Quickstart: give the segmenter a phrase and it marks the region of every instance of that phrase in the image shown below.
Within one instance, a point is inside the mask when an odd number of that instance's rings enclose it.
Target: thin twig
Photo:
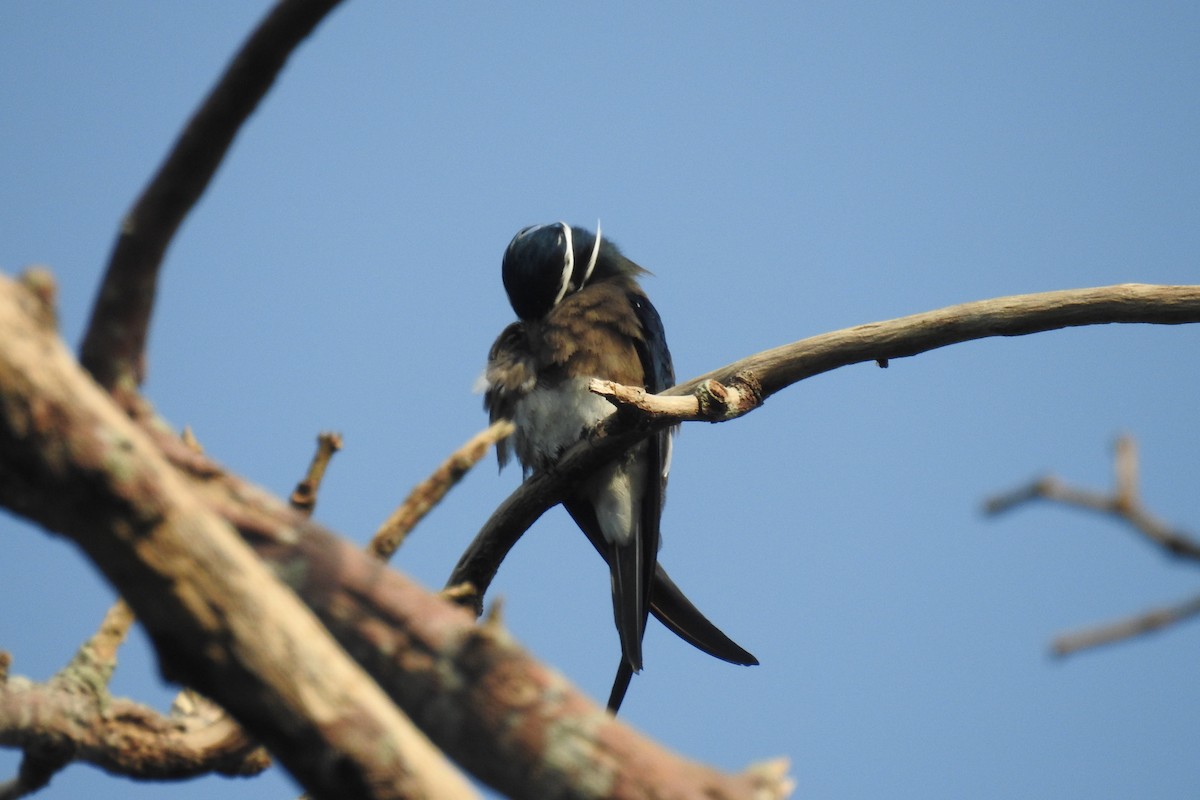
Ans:
[[[984,504],[985,514],[996,515],[1012,509],[1024,503],[1040,499],[1048,500],[1059,504],[1098,512],[1125,522],[1135,531],[1173,556],[1200,561],[1200,542],[1181,530],[1174,529],[1142,507],[1138,499],[1136,446],[1130,437],[1122,437],[1117,443],[1115,465],[1116,485],[1112,493],[1108,494],[1071,486],[1054,477],[1042,477],[1027,485],[986,500]]]
[[[696,385],[692,394],[685,396],[668,396],[652,394],[642,388],[623,385],[612,381],[593,379],[589,385],[589,390],[607,399],[619,408],[631,409],[645,419],[676,422],[689,421],[726,422],[750,412],[762,404],[761,386],[747,373],[738,373],[727,385],[711,378]]]
[[[1090,649],[1148,634],[1200,615],[1200,595],[1179,604],[1150,610],[1128,618],[1081,631],[1059,636],[1051,644],[1052,653],[1059,657],[1065,657],[1086,649]]]
[[[739,373],[752,374],[760,383],[764,399],[803,379],[847,365],[885,360],[894,368],[896,360],[954,344],[997,336],[1018,336],[1078,326],[1115,323],[1181,324],[1200,322],[1200,285],[1174,286],[1127,284],[1010,296],[965,303],[903,317],[830,332],[757,353],[677,385],[663,395],[690,395],[702,381],[714,379],[726,384]]]
[[[1114,489],[1109,494],[1073,487],[1052,476],[1043,477],[1017,489],[988,498],[984,504],[984,513],[995,516],[1036,500],[1046,500],[1067,506],[1096,512],[1118,519],[1171,556],[1200,561],[1200,543],[1187,534],[1173,529],[1143,508],[1139,500],[1137,444],[1131,436],[1120,436],[1114,449]],[[1057,656],[1064,656],[1095,647],[1146,634],[1200,613],[1200,596],[1175,606],[1155,609],[1121,620],[1083,631],[1061,635],[1052,642],[1051,650]]]
[[[501,419],[474,436],[446,459],[430,476],[413,488],[406,498],[378,529],[367,548],[371,554],[383,561],[388,561],[404,541],[410,531],[438,504],[452,487],[458,483],[467,472],[483,458],[492,446],[512,433],[513,427],[511,422]]]
[[[342,448],[343,442],[341,435],[333,432],[322,432],[317,439],[317,446],[305,477],[296,486],[289,498],[289,504],[295,509],[306,516],[311,516],[314,511],[320,486],[327,468],[334,454]]]

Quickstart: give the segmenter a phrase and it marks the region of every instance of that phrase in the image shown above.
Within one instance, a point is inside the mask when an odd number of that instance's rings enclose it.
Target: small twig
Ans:
[[[1184,532],[1172,528],[1142,507],[1138,498],[1136,474],[1136,448],[1129,436],[1118,440],[1116,463],[1117,485],[1111,495],[1071,486],[1052,476],[1042,477],[1023,487],[988,499],[984,502],[984,512],[989,515],[997,515],[1034,500],[1043,499],[1061,504],[1098,512],[1124,521],[1150,541],[1160,546],[1170,555],[1200,561],[1200,543]]]
[[[1002,494],[996,495],[984,501],[984,512],[988,515],[998,515],[1035,500],[1046,500],[1108,514],[1115,513],[1117,507],[1112,497],[1109,495],[1069,486],[1054,476],[1043,476],[1026,485]]]
[[[593,379],[588,388],[621,408],[635,410],[646,418],[655,420],[724,422],[741,416],[759,407],[763,403],[762,390],[753,376],[747,373],[738,373],[726,385],[714,379],[705,380],[695,387],[691,394],[684,396],[668,396],[652,394],[639,387],[628,386],[606,380]]]
[[[795,781],[789,777],[788,772],[791,764],[787,758],[776,758],[752,764],[744,771],[748,776],[752,776],[757,782],[762,793],[760,796],[761,800],[781,800],[791,796],[795,788]]]
[[[483,458],[491,447],[512,433],[514,428],[510,421],[500,420],[474,436],[446,459],[430,476],[415,487],[399,507],[391,514],[374,535],[368,547],[369,553],[386,562],[401,545],[409,533],[468,471]]]
[[[1064,657],[1080,651],[1145,635],[1196,616],[1200,614],[1200,595],[1177,605],[1150,610],[1135,616],[1093,628],[1057,637],[1051,645],[1054,656]]]
[[[478,589],[469,583],[463,583],[443,588],[438,594],[445,599],[463,606],[473,606],[479,595]]]
[[[194,453],[198,455],[203,455],[204,451],[203,447],[190,426],[185,425],[179,437],[182,444]]]
[[[1136,442],[1131,436],[1123,435],[1118,437],[1115,444],[1114,463],[1115,480],[1114,499],[1120,508],[1132,510],[1139,506],[1139,468]]]
[[[135,619],[133,612],[124,600],[118,599],[110,608],[103,619],[99,628],[88,643],[97,661],[101,663],[115,666],[117,650],[125,640]]]
[[[343,442],[341,434],[330,432],[322,432],[317,439],[318,445],[304,479],[299,482],[289,498],[290,506],[306,516],[311,516],[316,504],[318,492],[326,470],[334,454],[342,448]]]
[[[994,516],[1036,500],[1047,500],[1064,505],[1097,512],[1118,519],[1172,556],[1200,560],[1200,543],[1185,533],[1172,529],[1141,506],[1138,485],[1138,460],[1136,444],[1131,436],[1120,436],[1116,442],[1114,458],[1114,488],[1111,495],[1070,486],[1052,476],[1042,477],[1022,487],[987,499],[984,504],[984,513]],[[1080,632],[1061,635],[1052,642],[1052,652],[1058,656],[1065,656],[1082,650],[1131,638],[1159,629],[1200,613],[1200,596],[1176,606],[1147,611],[1132,617]]]

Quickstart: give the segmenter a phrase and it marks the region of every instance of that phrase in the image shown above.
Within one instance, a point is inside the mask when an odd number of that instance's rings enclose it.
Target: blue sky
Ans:
[[[1089,3],[419,4],[358,0],[337,11],[296,54],[168,252],[150,348],[149,397],[174,425],[190,424],[208,450],[233,469],[283,494],[303,471],[319,429],[340,429],[347,439],[322,491],[319,519],[362,542],[413,484],[486,421],[472,388],[493,338],[512,317],[499,280],[500,253],[516,229],[535,222],[596,223],[654,276],[644,283],[663,317],[680,379],[767,347],[845,326],[1001,295],[1126,282],[1197,283],[1200,269],[1200,8],[1193,3]],[[731,425],[685,427],[676,446],[661,559],[698,605],[763,663],[749,670],[714,662],[654,627],[622,716],[677,751],[731,770],[776,754],[791,757],[800,798],[1195,797],[1200,701],[1193,682],[1200,632],[1195,624],[1060,663],[1045,655],[1052,634],[1186,598],[1200,586],[1196,567],[1172,563],[1111,521],[1044,506],[984,520],[982,498],[1048,471],[1097,488],[1108,486],[1113,436],[1128,431],[1141,443],[1145,500],[1158,515],[1200,533],[1199,327],[1110,326],[971,343],[876,367],[864,364],[802,382]],[[0,270],[45,262],[60,278],[63,335],[77,343],[119,219],[267,3],[9,1],[0,10]],[[508,558],[493,588],[518,639],[595,697],[605,697],[618,653],[605,568],[560,510],[546,515]],[[112,594],[71,546],[2,516],[0,647],[14,653],[14,672],[44,680],[96,626]],[[488,462],[465,480],[396,557],[396,567],[437,588],[482,522],[520,478]],[[58,776],[42,797],[291,797],[287,778],[134,786],[79,765]],[[139,634],[124,651],[114,690],[164,708],[170,697]],[[16,755],[2,752],[0,774],[15,770]]]

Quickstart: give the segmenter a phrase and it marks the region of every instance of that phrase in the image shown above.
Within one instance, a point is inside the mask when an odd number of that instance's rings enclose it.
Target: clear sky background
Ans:
[[[603,230],[655,276],[644,283],[662,315],[681,380],[774,345],[843,327],[1001,295],[1128,282],[1200,283],[1200,6],[1194,2],[621,4],[419,4],[355,0],[336,12],[299,51],[248,126],[168,253],[153,329],[147,394],[173,425],[190,424],[208,451],[232,469],[282,494],[301,476],[320,429],[346,435],[317,508],[321,521],[362,543],[411,486],[486,422],[473,386],[494,336],[513,318],[499,279],[500,253],[518,228],[561,219]],[[730,770],[786,754],[802,798],[1186,798],[1199,792],[1198,624],[1057,663],[1046,654],[1053,634],[1184,599],[1200,588],[1200,570],[1170,561],[1110,520],[1043,506],[988,521],[980,501],[1048,471],[1097,489],[1109,486],[1113,437],[1129,431],[1141,444],[1145,501],[1161,517],[1200,533],[1200,327],[1106,326],[961,345],[878,367],[862,364],[800,383],[731,425],[687,425],[677,441],[661,559],[697,604],[763,663],[750,669],[714,662],[654,625],[622,717],[676,751]],[[63,335],[76,345],[120,219],[267,3],[6,1],[0,9],[0,270],[47,263],[61,282]],[[506,622],[529,649],[602,701],[618,656],[605,567],[560,509],[544,516],[505,562],[490,596],[506,598]],[[0,647],[14,653],[13,672],[45,680],[95,628],[113,595],[73,546],[0,516]],[[484,520],[521,477],[488,461],[464,481],[398,554],[396,567],[437,588]],[[46,798],[293,797],[289,777],[137,785],[73,765],[41,795]],[[114,691],[165,708],[176,688],[162,684],[140,632],[123,651]],[[0,776],[15,770],[16,754],[1,752]]]

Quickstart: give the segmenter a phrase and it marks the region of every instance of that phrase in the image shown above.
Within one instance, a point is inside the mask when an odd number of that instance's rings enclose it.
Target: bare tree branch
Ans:
[[[625,404],[626,413],[613,414],[594,433],[565,452],[553,469],[532,475],[498,507],[463,554],[447,582],[448,587],[471,584],[476,594],[462,593],[460,602],[482,612],[482,599],[502,561],[527,528],[549,508],[561,500],[564,489],[654,431],[688,419],[719,421],[740,415],[778,391],[808,377],[851,364],[874,361],[880,363],[971,340],[997,336],[1016,336],[1075,326],[1115,323],[1179,324],[1200,322],[1200,286],[1121,285],[1013,296],[973,302],[891,320],[831,332],[758,353],[695,378],[662,392],[660,398],[701,394],[686,408],[669,405],[649,417],[634,412],[633,404]],[[738,392],[739,410],[734,414],[701,413],[712,381],[749,389]]]
[[[204,774],[249,775],[260,771],[270,763],[262,753],[248,753],[245,748],[214,749],[210,731],[190,727],[131,700],[81,691],[70,691],[54,682],[37,684],[15,676],[0,688],[0,744],[25,748],[43,758],[48,754],[63,754],[54,771],[72,761],[88,762],[109,772],[131,778],[151,780],[184,779]],[[9,785],[30,786],[29,777],[20,777]],[[39,788],[50,778],[50,771],[41,783],[30,788]]]
[[[117,395],[122,406],[133,411],[136,387],[144,381],[146,343],[160,265],[171,239],[212,178],[236,134],[264,96],[296,47],[340,0],[283,0],[272,10],[244,44],[220,80],[186,126],[164,163],[123,220],[92,314],[81,349],[81,363],[106,390]]]
[[[1027,485],[988,499],[984,504],[984,513],[995,516],[1036,500],[1045,500],[1072,507],[1098,512],[1123,522],[1168,555],[1191,560],[1200,560],[1200,542],[1183,532],[1172,528],[1145,509],[1139,500],[1137,447],[1132,437],[1122,436],[1116,441],[1114,463],[1114,491],[1109,494],[1073,487],[1052,476],[1040,478]],[[1132,617],[1079,632],[1058,636],[1052,644],[1051,649],[1056,656],[1065,656],[1087,649],[1143,635],[1200,614],[1200,596],[1173,606],[1151,610]]]
[[[46,323],[37,295],[5,279],[0,283],[0,503],[76,541],[129,601],[151,634],[167,674],[213,697],[281,760],[314,796],[400,797],[422,790],[409,783],[425,773],[407,760],[421,738],[373,683],[327,639],[331,632],[441,748],[479,777],[509,795],[554,798],[661,796],[727,798],[781,797],[787,781],[767,769],[731,776],[682,759],[632,731],[518,648],[497,625],[476,626],[470,614],[432,595],[258,489],[204,461],[155,419],[136,424],[80,371]],[[244,546],[247,541],[329,626],[323,628]],[[156,446],[160,441],[189,466],[189,472],[173,470]],[[458,796],[440,786],[428,796]]]
[[[292,508],[307,516],[311,516],[315,508],[318,492],[326,470],[334,454],[342,448],[342,439],[340,434],[328,432],[319,434],[317,447],[305,477],[299,482],[289,498],[289,502]]]
[[[167,718],[127,699],[110,697],[107,687],[115,666],[115,653],[133,621],[132,611],[120,600],[107,613],[96,634],[83,644],[68,664],[47,683],[38,685],[18,676],[0,682],[0,744],[22,747],[24,755],[18,776],[0,786],[0,799],[21,797],[45,786],[57,771],[75,761],[83,761],[127,778],[158,780],[188,778],[203,774],[250,775],[262,771],[270,762],[265,753],[244,738],[227,736],[226,726],[216,729],[206,720],[195,718]]]
[[[430,476],[415,487],[403,502],[388,518],[375,533],[368,547],[368,551],[381,560],[387,562],[401,545],[409,533],[444,497],[489,450],[497,442],[511,434],[513,430],[512,422],[501,420],[475,435],[447,458]]]
[[[269,572],[226,521],[209,510],[149,439],[76,364],[48,324],[40,297],[5,278],[0,280],[0,462],[0,502],[48,528],[71,537],[86,552],[136,612],[153,638],[163,668],[171,677],[208,694],[230,710],[252,735],[266,744],[315,797],[406,798],[432,789],[415,785],[405,755],[427,741],[329,637],[327,630]]]
[[[1107,494],[1071,486],[1052,476],[1040,478],[1025,486],[986,500],[984,506],[985,514],[997,515],[1034,500],[1042,499],[1069,506],[1098,512],[1118,519],[1170,555],[1191,560],[1200,560],[1200,542],[1181,530],[1175,529],[1146,510],[1138,500],[1137,461],[1136,445],[1131,437],[1122,436],[1117,441],[1114,469],[1116,478],[1114,492]]]
[[[692,394],[685,396],[671,396],[650,394],[644,388],[625,386],[611,381],[595,379],[589,384],[590,391],[603,396],[620,409],[628,409],[649,420],[662,419],[671,423],[690,421],[724,422],[748,413],[761,405],[763,400],[760,386],[745,372],[733,375],[733,382],[728,386],[714,379],[707,379],[697,384]]]
[[[1200,594],[1179,604],[1142,612],[1132,617],[1089,629],[1056,637],[1051,645],[1051,651],[1056,656],[1065,657],[1081,651],[1145,635],[1200,615]]]
[[[805,378],[851,364],[875,361],[885,362],[968,341],[998,336],[1018,336],[1077,326],[1117,323],[1180,324],[1200,322],[1200,286],[1167,286],[1140,284],[1119,285],[1010,296],[966,303],[881,322],[870,323],[823,334],[755,354],[671,388],[664,395],[684,395],[692,393],[700,382],[712,379],[725,383],[741,372],[753,376],[760,383],[764,399]]]

